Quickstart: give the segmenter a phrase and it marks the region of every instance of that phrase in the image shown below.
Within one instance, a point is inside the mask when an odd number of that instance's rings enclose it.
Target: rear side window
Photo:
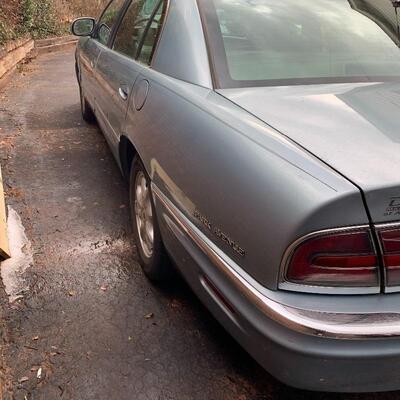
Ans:
[[[141,63],[150,64],[154,48],[157,41],[162,24],[166,1],[154,0],[133,0],[124,17],[116,34],[113,49],[118,52],[127,56],[133,59],[138,59]]]
[[[126,0],[113,0],[108,6],[103,13],[98,23],[97,32],[97,40],[101,43],[105,45],[108,43],[113,29],[118,19],[119,14]]]
[[[156,11],[153,19],[146,29],[148,30],[144,32],[144,37],[142,43],[138,60],[139,61],[145,64],[150,65],[152,60],[157,43],[161,32],[165,17],[166,9],[166,2],[162,1],[159,5]]]
[[[224,88],[280,85],[345,82],[354,82],[392,80],[398,81],[400,74],[400,57],[399,16],[398,1],[381,0],[203,0],[198,2],[203,13],[210,52],[216,71],[215,77],[219,86]]]

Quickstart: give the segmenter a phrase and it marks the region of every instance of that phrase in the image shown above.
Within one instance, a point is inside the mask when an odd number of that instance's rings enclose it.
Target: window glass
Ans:
[[[146,31],[147,27],[150,23],[150,19],[157,4],[159,4],[159,0],[133,0],[125,15],[116,35],[114,43],[114,50],[135,59],[140,49],[141,42],[143,35]],[[149,30],[153,30],[152,25]]]
[[[150,26],[146,34],[140,54],[138,58],[139,61],[145,64],[150,64],[152,59],[156,44],[158,40],[162,27],[166,9],[166,2],[163,1],[160,5]]]
[[[362,80],[372,80],[376,77],[387,77],[400,76],[400,58],[398,28],[396,10],[391,1],[382,0],[206,0],[202,3],[207,5],[206,15],[211,34],[209,44],[214,54],[220,79],[225,87],[249,85],[268,85],[269,81],[302,80],[318,79],[322,81],[331,79]]]
[[[97,34],[97,38],[102,44],[107,45],[113,28],[118,19],[119,13],[124,4],[126,0],[114,0],[107,8],[102,15],[98,23]]]

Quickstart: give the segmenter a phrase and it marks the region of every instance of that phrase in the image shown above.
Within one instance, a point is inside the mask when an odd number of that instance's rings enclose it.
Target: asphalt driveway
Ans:
[[[126,186],[101,134],[96,127],[85,124],[80,117],[78,89],[75,79],[73,52],[42,56],[23,68],[0,94],[0,154],[8,197],[9,213],[22,249],[17,265],[10,263],[3,272],[3,287],[1,291],[2,375],[5,399],[144,400],[193,400],[334,399],[388,400],[400,399],[400,393],[376,395],[341,395],[303,392],[291,389],[279,383],[254,362],[230,337],[209,314],[180,279],[163,287],[152,286],[144,277],[135,261],[135,249],[131,233]]]

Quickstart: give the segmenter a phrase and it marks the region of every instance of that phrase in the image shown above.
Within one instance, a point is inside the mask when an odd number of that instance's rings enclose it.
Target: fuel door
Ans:
[[[139,77],[134,86],[133,93],[133,105],[136,110],[139,111],[143,108],[147,99],[148,94],[150,85],[148,80],[141,77]]]

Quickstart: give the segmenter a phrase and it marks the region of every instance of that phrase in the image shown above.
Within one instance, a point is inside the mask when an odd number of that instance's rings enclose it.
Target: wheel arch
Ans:
[[[119,156],[121,168],[124,178],[129,181],[132,163],[133,159],[137,156],[143,163],[143,161],[137,148],[132,141],[127,135],[122,135],[120,139],[119,150]]]

